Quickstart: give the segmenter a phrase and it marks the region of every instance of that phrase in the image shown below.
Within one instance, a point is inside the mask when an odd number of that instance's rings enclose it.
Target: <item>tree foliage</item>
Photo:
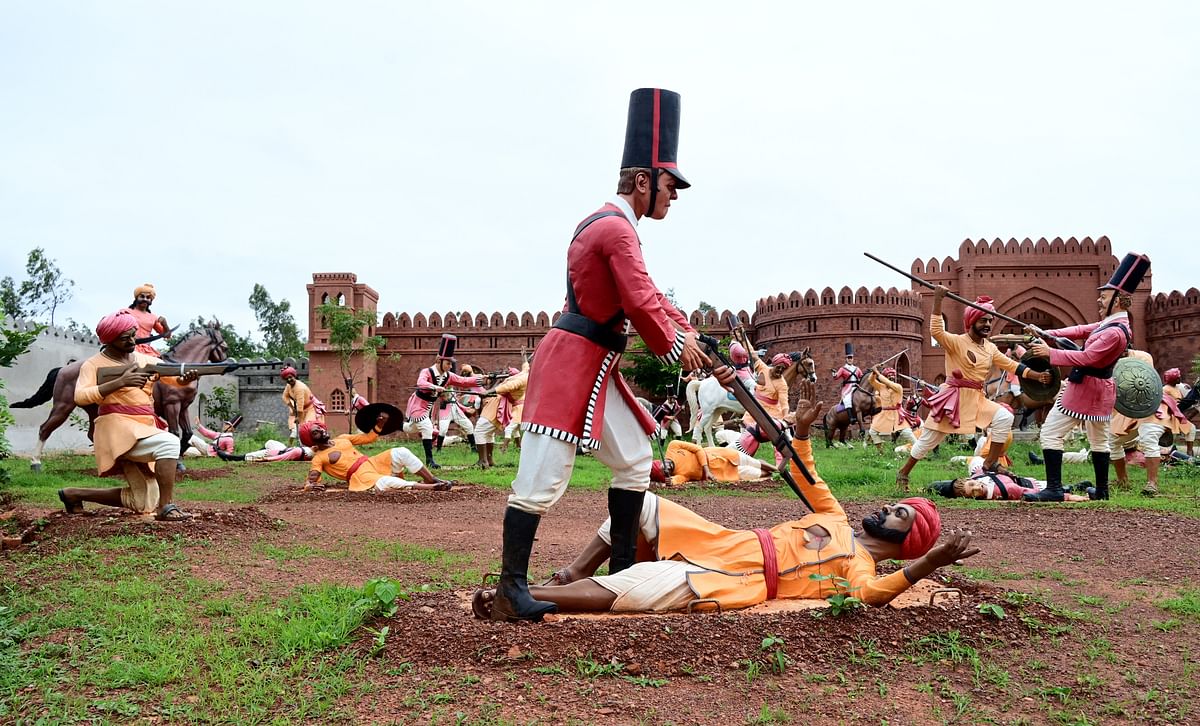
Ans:
[[[37,247],[30,251],[27,257],[25,270],[27,278],[18,284],[10,275],[0,280],[0,306],[5,314],[15,318],[35,318],[48,312],[49,322],[53,326],[57,308],[73,297],[75,282],[65,277],[55,261],[47,256],[43,248]]]
[[[384,337],[376,335],[368,335],[368,331],[373,330],[378,321],[377,312],[370,310],[358,310],[333,303],[327,303],[318,307],[317,311],[329,330],[329,343],[337,353],[342,374],[350,386],[354,386],[354,378],[358,371],[354,370],[352,365],[354,356],[359,353],[365,360],[374,360],[385,343]]]
[[[266,355],[262,347],[252,340],[249,336],[238,333],[233,325],[221,322],[221,333],[228,349],[228,356],[234,359],[262,357]],[[179,329],[176,334],[168,339],[168,346],[174,346],[190,335],[204,330],[208,322],[203,316],[199,316],[183,328]]]
[[[622,367],[622,373],[648,393],[654,396],[665,396],[670,393],[675,393],[681,368],[679,364],[670,365],[665,363],[651,352],[640,338],[632,338],[624,356],[627,365]]]
[[[270,356],[278,358],[299,358],[305,355],[304,342],[301,338],[301,333],[290,310],[291,304],[287,299],[274,302],[267,290],[260,284],[256,283],[249,298],[249,304],[255,315],[266,353]]]
[[[6,325],[0,325],[0,367],[6,368],[11,367],[17,358],[28,350],[44,327],[39,325],[35,329],[28,331],[22,331],[11,328]],[[0,459],[6,458],[11,455],[11,448],[6,436],[6,430],[14,421],[9,409],[8,401],[4,393],[5,386],[4,379],[0,377]]]

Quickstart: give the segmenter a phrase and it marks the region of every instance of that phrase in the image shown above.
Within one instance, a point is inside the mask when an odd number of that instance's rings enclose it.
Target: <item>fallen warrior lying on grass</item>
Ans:
[[[953,498],[967,498],[983,500],[1009,500],[1022,501],[1023,494],[1029,493],[1034,494],[1046,488],[1046,482],[1013,474],[993,473],[982,471],[970,477],[933,482],[930,489],[946,497]],[[1094,491],[1089,482],[1082,482],[1073,486],[1064,487],[1066,491],[1064,502],[1078,502],[1089,501]],[[1071,491],[1086,491],[1088,496],[1072,493]]]
[[[302,445],[311,447],[314,453],[305,489],[323,489],[321,482],[322,473],[347,483],[350,491],[407,489],[450,490],[452,482],[438,479],[425,467],[417,457],[403,447],[394,447],[372,457],[363,456],[353,446],[373,443],[388,420],[388,414],[380,413],[373,431],[361,434],[344,434],[331,439],[323,424],[316,421],[307,421],[299,426],[299,435]],[[401,477],[406,472],[420,476],[421,482],[408,481]]]
[[[797,416],[795,450],[816,480],[810,485],[793,466],[795,477],[816,512],[769,529],[731,530],[709,521],[682,506],[652,494],[646,495],[641,516],[637,563],[615,575],[593,576],[596,569],[609,555],[608,522],[574,563],[556,574],[547,585],[530,587],[534,599],[553,603],[563,611],[661,612],[685,608],[692,599],[714,599],[725,609],[746,607],[774,598],[824,599],[837,593],[836,577],[848,582],[840,589],[870,605],[881,606],[937,569],[978,553],[968,532],[958,531],[935,547],[942,527],[935,503],[925,498],[909,498],[865,517],[861,532],[854,531],[843,509],[815,469],[808,432],[822,405],[803,402]],[[471,603],[476,618],[492,618],[493,589],[477,590]],[[877,578],[876,563],[886,559],[911,560],[902,570]]]

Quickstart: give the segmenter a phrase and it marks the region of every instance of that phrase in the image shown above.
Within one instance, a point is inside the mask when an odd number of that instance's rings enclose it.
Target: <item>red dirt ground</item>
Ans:
[[[834,618],[827,610],[770,613],[564,619],[535,626],[474,621],[465,606],[471,587],[415,593],[395,617],[372,624],[390,629],[385,645],[365,671],[374,689],[345,696],[343,705],[363,721],[455,719],[612,723],[858,722],[870,723],[1003,722],[1184,722],[1198,718],[1192,707],[1200,624],[1155,604],[1198,582],[1195,557],[1200,521],[1170,514],[1012,505],[993,509],[943,509],[943,526],[971,528],[984,552],[966,563],[982,582],[955,571],[939,579],[964,591],[962,605],[868,610]],[[206,503],[188,507],[204,516],[187,524],[168,524],[109,513],[80,517],[49,516],[41,537],[45,548],[67,536],[147,532],[207,540],[206,546],[187,549],[193,572],[236,591],[247,583],[284,594],[299,582],[358,582],[383,574],[410,585],[446,577],[446,566],[357,556],[371,541],[403,541],[460,555],[452,569],[487,571],[498,562],[504,491],[467,486],[453,491],[378,494],[270,492],[254,507],[225,509]],[[542,522],[531,570],[539,578],[569,561],[606,514],[601,492],[571,491]],[[673,497],[709,518],[734,527],[751,527],[802,516],[796,500],[774,497]],[[301,545],[331,554],[294,559],[263,556],[265,546],[286,552]],[[775,649],[787,654],[783,673],[773,673],[768,663]],[[1002,605],[1006,617],[1000,621],[978,610],[985,603]],[[877,504],[849,504],[851,519],[863,516]],[[356,647],[368,658],[374,638],[365,634]],[[767,635],[782,637],[782,645],[761,646]]]

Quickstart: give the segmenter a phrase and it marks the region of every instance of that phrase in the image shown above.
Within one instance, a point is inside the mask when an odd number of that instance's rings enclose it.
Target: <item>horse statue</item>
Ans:
[[[826,412],[823,418],[825,432],[826,448],[834,447],[834,437],[836,436],[840,445],[850,445],[847,439],[850,427],[850,413],[836,404]],[[851,395],[851,405],[857,416],[858,440],[866,439],[863,425],[865,418],[878,412],[874,393],[866,388],[861,381],[855,385]]]
[[[744,407],[712,376],[701,380],[689,382],[686,391],[693,424],[691,430],[694,443],[700,444],[703,436],[710,446],[715,446],[714,432],[718,427],[717,423],[726,412],[739,417],[745,414]],[[816,366],[810,348],[801,351],[788,353],[791,362],[782,375],[790,390],[795,380],[800,380],[801,398],[811,399],[816,379]],[[743,383],[753,394],[753,382],[751,378]]]
[[[39,441],[30,462],[34,472],[42,470],[41,458],[45,444],[51,434],[65,422],[76,407],[74,393],[82,361],[76,361],[51,370],[39,390],[28,399],[11,405],[12,408],[32,408],[47,402],[54,401],[49,416],[39,429]],[[188,409],[197,395],[197,383],[193,381],[186,386],[177,386],[156,382],[153,395],[156,415],[165,420],[171,433],[181,438],[179,469],[183,471],[182,454],[188,447],[192,432]],[[192,331],[163,354],[162,359],[164,363],[218,363],[227,360],[228,348],[221,333],[219,321],[214,320],[201,329]],[[83,406],[89,417],[88,436],[92,438],[98,406]]]

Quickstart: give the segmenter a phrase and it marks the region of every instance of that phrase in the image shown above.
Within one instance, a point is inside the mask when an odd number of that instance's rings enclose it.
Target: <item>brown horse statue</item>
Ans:
[[[75,408],[74,392],[82,361],[75,361],[63,367],[52,369],[47,375],[44,383],[34,395],[24,401],[12,404],[12,408],[31,408],[52,400],[53,404],[49,416],[39,429],[39,440],[31,461],[31,469],[41,471],[41,457],[46,442],[52,433],[66,421]],[[181,446],[179,467],[182,471],[182,455],[193,435],[188,410],[197,393],[196,381],[184,387],[168,385],[158,382],[154,388],[155,413],[166,421],[169,432],[181,438]],[[224,361],[229,351],[220,330],[220,323],[214,320],[201,329],[193,331],[163,354],[163,363],[215,363]],[[83,406],[89,417],[88,436],[92,438],[97,406]]]
[[[845,410],[838,410],[836,404],[826,412],[823,419],[827,449],[833,447],[835,435],[841,444],[847,444],[847,437],[850,427],[850,419],[849,412]],[[873,392],[867,390],[860,381],[851,394],[851,404],[857,415],[858,440],[862,440],[866,437],[863,425],[865,418],[878,412]]]

